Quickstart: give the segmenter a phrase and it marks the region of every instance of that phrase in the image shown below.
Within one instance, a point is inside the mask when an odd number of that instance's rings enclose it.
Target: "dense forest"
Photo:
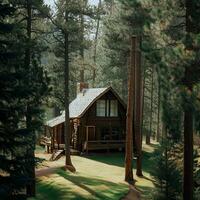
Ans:
[[[34,167],[40,165],[42,159],[35,156],[35,150],[44,134],[44,126],[47,120],[65,113],[64,129],[65,141],[65,165],[64,170],[73,173],[77,170],[70,155],[70,127],[69,104],[76,96],[77,83],[88,83],[90,88],[102,88],[111,86],[119,95],[127,106],[126,131],[126,143],[124,160],[124,180],[135,188],[135,177],[145,177],[143,172],[147,167],[151,168],[151,179],[153,179],[154,190],[151,194],[151,198],[143,199],[172,200],[200,200],[200,194],[200,34],[200,2],[196,0],[100,0],[96,1],[80,0],[55,0],[53,5],[46,4],[43,0],[0,0],[0,199],[25,199],[37,196],[37,181]],[[144,169],[143,145],[151,146],[155,144],[155,148],[151,156],[153,167],[146,165]],[[132,169],[136,167],[136,176]]]

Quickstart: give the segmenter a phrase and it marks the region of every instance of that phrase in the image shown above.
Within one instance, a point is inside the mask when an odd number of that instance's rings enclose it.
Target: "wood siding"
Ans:
[[[122,104],[121,104],[115,96],[110,90],[109,92],[102,96],[99,100],[117,100],[118,102],[118,116],[116,117],[102,117],[96,116],[96,102],[90,107],[83,117],[82,116],[81,123],[80,138],[79,144],[82,144],[86,139],[86,126],[95,126],[95,140],[103,140],[102,135],[103,135],[102,131],[108,131],[108,133],[109,137],[105,139],[108,140],[121,140],[125,139],[125,127],[126,115],[126,111]],[[113,138],[114,136],[113,132],[117,130],[117,128],[120,132],[120,137],[118,138]],[[78,147],[81,148],[81,146]]]
[[[96,101],[80,119],[76,119],[70,120],[70,135],[71,139],[74,138],[75,128],[74,130],[74,125],[75,121],[78,121],[77,133],[76,138],[76,142],[74,145],[74,140],[71,140],[71,146],[76,149],[82,152],[84,143],[86,140],[86,127],[88,126],[95,127],[95,129],[88,129],[89,134],[89,140],[124,140],[125,138],[126,115],[126,110],[124,107],[112,92],[113,91],[108,91],[107,93],[102,96],[99,100],[117,100],[118,104],[118,116],[116,117],[100,117],[96,115]],[[54,139],[54,143],[59,144],[64,144],[64,123],[62,123],[52,128],[51,129]],[[116,135],[118,131],[119,135]],[[52,145],[54,149],[54,147],[56,145]],[[95,133],[92,132],[95,131]]]

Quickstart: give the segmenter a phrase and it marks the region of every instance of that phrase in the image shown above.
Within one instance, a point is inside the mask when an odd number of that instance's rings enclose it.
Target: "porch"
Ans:
[[[120,150],[124,148],[125,146],[125,140],[98,140],[94,141],[85,141],[83,145],[83,151],[87,153],[91,150],[106,150],[108,151],[114,149],[118,149]]]
[[[125,146],[125,140],[86,140],[83,144],[82,151],[88,153],[89,151],[96,150],[106,150],[108,151],[114,149],[118,149],[120,150],[124,148]],[[47,153],[53,153],[55,149],[56,150],[65,149],[65,144],[60,144],[56,143],[56,141],[53,142],[51,139],[51,138],[46,137],[42,137],[40,141],[40,144],[45,145]],[[73,152],[73,148],[71,147],[70,151]]]
[[[96,150],[106,150],[108,151],[114,149],[118,149],[120,150],[124,148],[125,146],[125,140],[123,139],[119,139],[119,136],[122,134],[118,131],[119,132],[114,132],[110,127],[106,128],[109,130],[105,131],[102,131],[101,136],[103,132],[103,139],[95,139],[96,133],[96,126],[86,126],[86,137],[84,143],[83,141],[82,151],[88,153],[89,151]],[[118,139],[115,139],[116,138]]]

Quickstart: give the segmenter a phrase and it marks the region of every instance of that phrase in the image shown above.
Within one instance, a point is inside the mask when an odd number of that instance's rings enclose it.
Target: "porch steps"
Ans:
[[[65,150],[61,149],[63,150],[57,150],[51,155],[50,160],[51,161],[53,161],[57,160],[63,156],[65,152]],[[80,151],[70,148],[70,154],[73,155],[80,155]]]
[[[54,161],[59,159],[60,158],[61,158],[64,153],[64,150],[56,150],[52,155],[50,158],[50,161]]]
[[[80,155],[80,151],[79,151],[75,149],[70,148],[70,154],[73,155]]]

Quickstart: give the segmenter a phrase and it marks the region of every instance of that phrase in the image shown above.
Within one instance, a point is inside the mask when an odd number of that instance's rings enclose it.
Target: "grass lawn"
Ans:
[[[108,154],[97,154],[85,156],[72,156],[72,161],[77,171],[75,174],[58,169],[52,174],[44,176],[39,177],[37,181],[37,194],[36,198],[31,198],[31,200],[87,200],[85,199],[94,200],[108,200],[106,199],[115,200],[122,198],[128,191],[128,184],[122,180],[124,180],[124,157],[123,153],[110,153]],[[143,199],[151,199],[151,194],[154,187],[150,176],[151,170],[153,167],[151,159],[152,146],[145,146],[144,151],[143,160],[144,178],[135,177],[137,182],[136,183],[137,188],[141,191]],[[52,162],[46,161],[43,163],[47,166],[52,167],[58,166],[63,166],[64,162],[64,157],[59,160]],[[39,157],[47,157],[47,155],[43,155],[39,152]]]

